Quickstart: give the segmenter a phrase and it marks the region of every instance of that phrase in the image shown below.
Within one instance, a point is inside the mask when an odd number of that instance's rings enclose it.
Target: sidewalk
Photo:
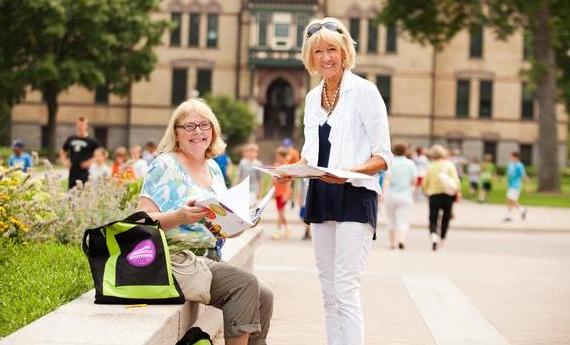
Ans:
[[[503,222],[506,212],[506,206],[494,204],[480,204],[465,200],[454,204],[454,217],[451,222],[450,227],[454,230],[482,230],[548,232],[570,232],[570,209],[566,208],[542,207],[529,206],[526,220],[522,221],[515,211],[513,222]],[[428,229],[428,205],[426,200],[414,203],[410,226],[415,229]],[[263,222],[277,222],[277,214],[275,203],[271,202],[264,213]],[[288,204],[286,214],[287,220],[295,224],[301,223],[298,206],[293,209]],[[383,212],[383,206],[381,203],[379,218],[380,230],[386,229],[386,218],[382,216]]]

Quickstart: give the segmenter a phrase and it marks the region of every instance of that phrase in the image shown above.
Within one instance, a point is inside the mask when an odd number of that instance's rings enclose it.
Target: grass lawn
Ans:
[[[87,260],[79,246],[70,246],[51,243],[33,243],[17,244],[4,238],[0,238],[0,337],[4,337],[40,317],[54,310],[59,306],[72,300],[92,288],[93,284]]]
[[[543,193],[537,192],[537,178],[531,178],[530,181],[525,181],[523,185],[523,190],[519,200],[522,205],[534,206],[557,207],[566,207],[570,208],[570,177],[566,176],[562,178],[562,193],[558,194],[552,193]],[[493,180],[493,188],[488,197],[487,203],[498,204],[506,204],[506,194],[507,186],[505,177],[501,176]],[[463,198],[466,199],[477,201],[477,196],[469,196],[469,188],[467,178],[464,178],[462,185]]]

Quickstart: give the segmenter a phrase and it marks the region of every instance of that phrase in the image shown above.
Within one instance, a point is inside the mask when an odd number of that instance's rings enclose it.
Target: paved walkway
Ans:
[[[529,206],[526,220],[522,221],[516,212],[513,213],[513,221],[509,222],[503,222],[506,214],[506,206],[494,204],[481,204],[465,200],[461,202],[454,204],[454,218],[452,219],[450,227],[456,230],[488,230],[521,231],[554,232],[567,231],[570,233],[570,208],[539,207]],[[428,217],[429,213],[427,201],[424,200],[414,203],[411,221],[412,228],[421,229],[428,229]],[[273,201],[268,207],[262,219],[266,222],[273,223],[277,221],[277,214]],[[298,213],[298,208],[293,209],[287,208],[287,219],[300,224],[300,219]],[[386,221],[385,217],[382,217],[383,205],[382,203],[379,220],[381,229],[385,229]]]
[[[570,344],[570,274],[570,233],[557,232],[459,231],[452,229],[444,249],[435,253],[430,250],[425,230],[413,230],[409,233],[406,251],[388,250],[386,238],[383,233],[373,246],[366,270],[362,278],[362,297],[366,326],[366,344],[452,345],[495,344],[545,345]],[[294,238],[275,241],[268,238],[273,225],[265,222],[266,238],[257,253],[255,273],[274,290],[275,311],[268,343],[272,345],[307,344],[325,344],[323,310],[311,243],[300,240],[304,228],[299,224],[294,225]]]

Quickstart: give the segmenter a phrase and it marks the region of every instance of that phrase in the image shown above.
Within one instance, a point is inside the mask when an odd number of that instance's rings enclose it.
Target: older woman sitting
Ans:
[[[214,251],[217,239],[204,225],[203,220],[208,213],[207,209],[195,205],[195,200],[226,188],[222,174],[218,166],[211,158],[224,150],[225,144],[221,137],[219,122],[207,104],[200,100],[190,100],[181,104],[174,112],[158,148],[160,154],[151,164],[139,199],[138,208],[147,212],[153,219],[158,220],[165,231],[170,251],[174,274],[186,297],[223,309],[225,345],[248,344],[265,344],[272,313],[273,299],[271,291],[259,282],[254,275],[229,265],[201,257],[196,257],[196,254],[210,254]],[[199,295],[199,298],[189,297]]]

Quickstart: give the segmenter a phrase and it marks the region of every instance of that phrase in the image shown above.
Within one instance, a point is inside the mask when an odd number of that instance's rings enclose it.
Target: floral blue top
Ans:
[[[212,177],[212,184],[211,188],[205,188],[197,184],[178,161],[175,153],[164,153],[155,158],[149,167],[148,173],[144,181],[140,196],[149,198],[156,204],[161,212],[173,211],[179,209],[191,198],[197,199],[210,196],[217,190],[222,190],[226,189],[222,173],[218,165],[212,159],[206,161]],[[203,255],[219,260],[221,247],[223,243],[223,239],[217,239],[206,227],[203,222],[191,224],[185,224],[169,230],[165,232],[170,252],[174,253],[189,249],[198,255]]]

